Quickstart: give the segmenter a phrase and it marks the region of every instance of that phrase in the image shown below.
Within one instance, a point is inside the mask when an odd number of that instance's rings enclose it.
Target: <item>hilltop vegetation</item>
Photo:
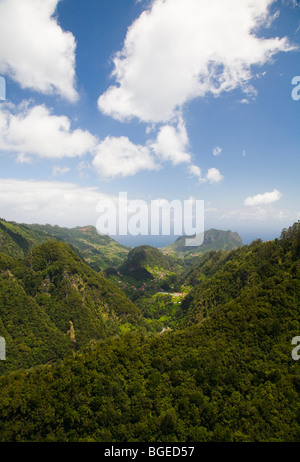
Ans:
[[[149,246],[140,246],[133,249],[129,252],[125,261],[119,269],[122,274],[130,276],[137,280],[153,279],[158,278],[162,278],[169,274],[178,270],[178,263],[175,259],[165,256],[159,249]]]
[[[32,248],[36,245],[46,242],[49,238],[46,234],[42,232],[38,232],[31,230],[29,226],[6,221],[0,218],[0,252],[9,256],[20,258],[25,257]]]
[[[159,249],[145,245],[132,249],[128,254],[124,262],[119,268],[107,270],[106,275],[123,289],[127,296],[134,300],[140,297],[143,293],[148,294],[153,294],[164,288],[170,289],[170,284],[174,284],[183,270],[185,263],[173,257],[164,255]]]
[[[99,234],[94,226],[77,227],[70,229],[57,226],[33,224],[20,224],[0,219],[0,251],[12,257],[23,258],[35,246],[50,240],[62,241],[70,245],[83,261],[96,271],[109,271],[115,268],[130,276],[135,280],[150,279],[171,268],[178,269],[194,263],[196,257],[210,250],[226,250],[235,249],[243,244],[238,234],[230,231],[211,230],[206,231],[203,244],[198,247],[185,247],[186,236],[180,237],[171,245],[160,250],[150,246],[140,246],[133,249],[120,244],[110,237],[106,235]]]
[[[100,271],[110,267],[119,266],[129,252],[130,248],[123,246],[108,236],[99,234],[93,226],[77,227],[72,229],[56,226],[35,224],[31,225],[8,222],[2,219],[0,222],[0,251],[3,253],[12,257],[25,257],[31,249],[35,246],[50,240],[55,240],[64,242],[70,245],[81,258],[86,263],[96,271]]]
[[[173,255],[179,257],[189,258],[202,255],[208,251],[213,250],[232,250],[242,246],[242,242],[241,238],[238,233],[230,231],[226,231],[211,229],[206,231],[205,230],[203,243],[199,246],[186,246],[186,238],[195,238],[195,235],[191,236],[184,236],[180,237],[172,244],[162,249],[165,254]]]
[[[6,339],[8,361],[0,363],[0,373],[19,367],[28,367],[62,357],[94,340],[117,334],[123,331],[134,329],[141,323],[141,312],[112,282],[106,280],[82,262],[66,243],[50,241],[32,249],[25,259],[15,260],[0,253],[0,335]]]
[[[36,225],[30,225],[30,229],[34,231],[39,231],[46,232],[51,239],[58,239],[69,244],[76,252],[90,267],[96,271],[100,271],[110,267],[117,267],[123,262],[131,248],[129,248],[120,244],[110,237],[106,235],[98,233],[96,228],[92,226],[78,227],[70,229],[57,226],[45,225],[46,226]]]
[[[139,330],[95,342],[55,364],[42,365],[30,370],[11,373],[0,378],[1,406],[0,441],[103,441],[107,442],[160,441],[176,442],[213,441],[300,441],[300,379],[299,366],[291,357],[291,339],[300,333],[300,222],[292,227],[283,231],[280,239],[265,244],[259,240],[233,251],[211,252],[204,256],[186,277],[192,289],[183,303],[173,330],[157,335],[149,336]],[[33,269],[44,272],[48,252],[42,253]]]

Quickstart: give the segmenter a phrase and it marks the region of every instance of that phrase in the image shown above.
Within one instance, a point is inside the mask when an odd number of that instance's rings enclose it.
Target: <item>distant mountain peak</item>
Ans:
[[[172,254],[177,256],[200,255],[210,250],[232,250],[237,248],[243,245],[242,240],[238,233],[230,230],[225,231],[213,228],[204,232],[204,239],[203,243],[199,246],[186,246],[186,242],[185,242],[187,238],[195,238],[195,234],[191,236],[182,236],[176,239],[174,243],[162,249],[163,253]]]

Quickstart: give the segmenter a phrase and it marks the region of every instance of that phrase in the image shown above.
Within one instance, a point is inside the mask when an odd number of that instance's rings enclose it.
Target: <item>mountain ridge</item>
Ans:
[[[57,226],[33,224],[20,224],[0,219],[0,251],[10,256],[24,258],[34,246],[51,240],[61,241],[68,244],[80,255],[81,259],[95,270],[100,271],[112,266],[117,266],[122,263],[130,248],[120,244],[109,236],[99,234],[94,226],[80,226],[73,228],[66,228]]]
[[[225,231],[223,230],[219,230],[212,228],[204,232],[203,243],[199,246],[186,246],[186,242],[185,242],[187,238],[195,238],[195,234],[191,236],[182,236],[176,239],[174,243],[161,249],[165,254],[174,255],[180,257],[198,256],[208,251],[213,250],[231,250],[239,247],[243,245],[242,240],[239,234],[230,230]]]

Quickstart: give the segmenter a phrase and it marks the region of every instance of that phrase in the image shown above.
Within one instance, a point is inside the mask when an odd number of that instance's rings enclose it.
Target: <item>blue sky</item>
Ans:
[[[50,223],[69,227],[97,223],[97,204],[104,199],[117,200],[119,192],[126,191],[130,200],[186,200],[192,198],[205,201],[205,228],[229,229],[239,232],[245,243],[257,238],[270,239],[278,236],[283,228],[300,219],[299,145],[300,101],[292,98],[292,79],[300,74],[300,5],[297,1],[247,0],[84,0],[0,0],[0,75],[6,79],[6,101],[0,102],[0,215],[5,219],[28,223]],[[123,238],[121,242],[164,244],[167,240],[142,237],[135,241]]]

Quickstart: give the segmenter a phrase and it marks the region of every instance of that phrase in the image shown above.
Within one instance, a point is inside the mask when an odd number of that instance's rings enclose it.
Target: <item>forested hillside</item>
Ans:
[[[116,267],[122,264],[131,248],[122,245],[107,235],[99,234],[96,228],[92,226],[78,227],[70,229],[57,226],[45,225],[44,226],[35,224],[36,225],[28,225],[32,231],[37,231],[46,232],[51,239],[57,239],[69,244],[84,261],[96,271],[103,270],[110,267]]]
[[[86,265],[82,261],[71,249],[68,245],[60,242],[49,241],[32,249],[25,259],[16,260],[0,253],[0,333],[7,341],[7,361],[0,363],[0,372],[19,367],[27,367],[57,359],[85,345],[93,339],[99,339],[136,328],[142,320],[140,311],[114,284],[106,280]]]
[[[0,219],[0,251],[5,254],[9,256],[14,257],[21,258],[27,255],[30,250],[36,245],[46,242],[49,238],[47,234],[41,231],[37,231],[31,230],[29,226],[6,221],[7,220]]]
[[[13,257],[24,257],[36,245],[52,240],[64,242],[70,245],[81,258],[86,263],[96,271],[104,270],[109,267],[119,266],[124,260],[130,249],[120,244],[110,237],[106,235],[100,235],[94,226],[78,227],[70,229],[57,226],[33,224],[20,224],[0,219],[0,252]]]
[[[203,242],[200,246],[186,246],[186,240],[187,236],[183,236],[178,238],[175,242],[168,246],[162,249],[165,254],[188,258],[189,257],[201,256],[208,251],[213,250],[232,250],[242,246],[242,240],[238,233],[230,231],[227,231],[212,229],[205,231],[204,235]],[[189,237],[195,239],[195,235]]]
[[[207,253],[186,278],[192,288],[177,317],[177,329],[152,336],[137,331],[98,341],[55,364],[42,365],[27,371],[12,372],[0,378],[1,405],[0,441],[103,441],[110,442],[147,441],[189,442],[202,441],[300,441],[300,378],[299,365],[291,358],[292,338],[300,334],[300,222],[283,231],[280,239],[266,243],[258,241],[233,251]],[[27,261],[34,271],[44,271],[48,252],[42,253],[40,258]]]
[[[117,268],[109,269],[105,271],[105,275],[111,280],[119,285],[127,296],[134,300],[136,300],[145,294],[153,294],[165,287],[169,288],[176,281],[185,268],[185,262],[172,256],[164,255],[162,251],[156,248],[147,245],[143,245],[132,249],[128,254],[123,264]]]

